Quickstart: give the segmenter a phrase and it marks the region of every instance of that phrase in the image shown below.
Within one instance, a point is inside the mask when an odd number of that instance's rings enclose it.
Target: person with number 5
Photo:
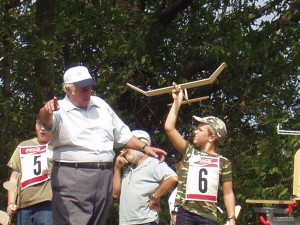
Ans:
[[[52,151],[48,145],[51,138],[51,133],[48,131],[37,117],[35,125],[36,137],[32,139],[21,142],[15,150],[7,165],[12,170],[8,185],[8,201],[7,212],[11,217],[16,215],[17,225],[53,225],[52,206],[52,192],[50,180],[52,164]]]
[[[174,88],[172,95],[174,101],[165,122],[165,131],[171,142],[178,152],[183,155],[183,165],[179,173],[178,188],[175,203],[177,214],[176,225],[197,225],[202,224],[213,225],[217,225],[217,200],[219,187],[222,186],[225,206],[227,211],[228,219],[230,225],[236,225],[235,206],[235,198],[232,185],[232,169],[231,162],[226,158],[220,155],[218,150],[219,146],[223,143],[227,134],[226,126],[222,120],[213,116],[203,117],[193,116],[193,119],[198,123],[194,133],[193,145],[186,141],[181,135],[176,128],[176,123],[183,98],[183,91],[179,88]]]

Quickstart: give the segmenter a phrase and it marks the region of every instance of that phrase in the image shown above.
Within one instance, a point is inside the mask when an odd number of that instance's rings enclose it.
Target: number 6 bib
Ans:
[[[217,198],[219,183],[219,164],[220,158],[218,157],[203,156],[197,155],[193,155],[189,161],[189,167],[187,179],[186,194],[186,200],[202,201],[217,202]]]
[[[22,169],[21,187],[23,189],[29,186],[46,181],[50,178],[48,174],[48,166],[47,155],[48,145],[41,145],[37,146],[28,146],[20,147],[20,153]]]

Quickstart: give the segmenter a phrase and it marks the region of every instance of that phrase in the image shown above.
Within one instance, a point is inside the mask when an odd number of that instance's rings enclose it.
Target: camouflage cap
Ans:
[[[219,141],[220,144],[224,143],[227,133],[227,131],[225,123],[220,119],[216,117],[212,116],[204,117],[202,118],[194,115],[193,118],[194,119],[200,123],[202,123],[210,125],[216,133],[218,137]]]

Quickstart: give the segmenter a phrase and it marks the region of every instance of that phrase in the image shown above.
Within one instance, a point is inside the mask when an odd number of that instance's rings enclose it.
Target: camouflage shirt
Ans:
[[[190,212],[212,220],[217,221],[217,208],[215,202],[199,201],[185,200],[186,192],[186,184],[189,166],[189,161],[190,157],[194,154],[195,155],[214,156],[207,153],[197,150],[194,146],[187,142],[187,148],[182,160],[183,165],[179,173],[178,190],[175,203],[177,207],[182,206],[186,210]],[[219,174],[220,174],[219,178],[220,178],[219,184],[223,184],[226,181],[232,181],[232,169],[231,162],[226,158],[220,155],[213,157],[220,157]]]

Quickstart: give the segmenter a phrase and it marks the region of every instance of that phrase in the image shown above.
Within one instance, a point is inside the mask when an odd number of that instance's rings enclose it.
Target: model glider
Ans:
[[[14,192],[15,194],[14,200],[14,204],[18,204],[17,203],[18,189],[19,175],[17,181],[7,181],[3,183],[3,187],[7,190],[11,192]],[[3,211],[0,210],[0,224],[3,225],[10,225],[12,224],[11,217],[7,212]]]
[[[219,75],[227,66],[227,65],[224,61],[209,78],[195,81],[181,84],[176,84],[174,81],[172,86],[170,86],[153,90],[145,91],[129,83],[127,83],[127,87],[128,86],[132,89],[140,93],[150,97],[153,96],[160,95],[168,93],[171,93],[174,88],[177,89],[183,89],[184,93],[184,97],[186,101],[185,100],[182,104],[192,103],[193,102],[205,100],[209,98],[208,96],[192,99],[188,99],[187,89],[192,88],[203,86],[210,84],[214,83],[213,82]]]
[[[8,213],[4,211],[0,210],[0,224],[3,225],[7,225],[9,224],[11,219]]]

